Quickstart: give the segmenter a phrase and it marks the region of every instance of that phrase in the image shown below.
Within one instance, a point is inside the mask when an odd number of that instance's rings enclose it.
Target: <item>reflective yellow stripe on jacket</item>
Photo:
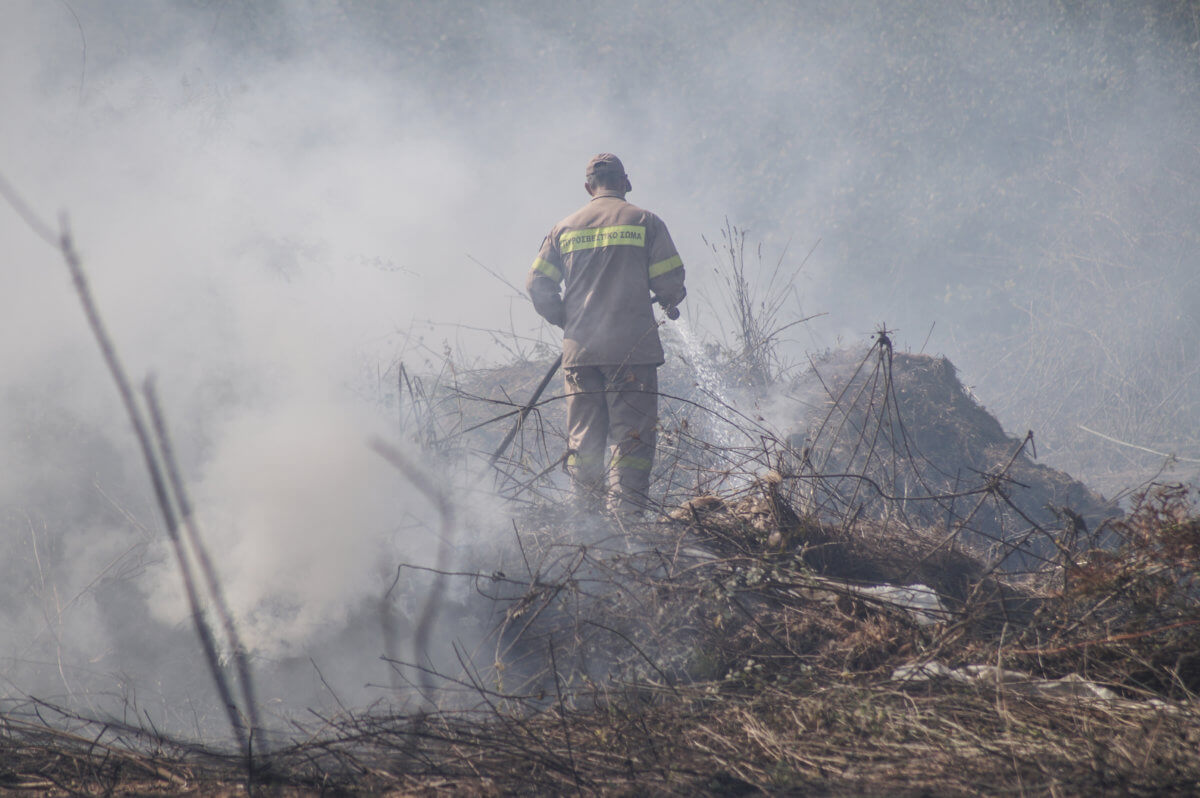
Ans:
[[[645,227],[640,225],[619,225],[568,231],[559,236],[559,251],[564,255],[576,251],[611,246],[645,246]]]
[[[555,281],[556,283],[562,281],[562,274],[560,269],[550,262],[538,257],[534,262],[531,269]]]
[[[680,256],[676,255],[650,265],[648,270],[649,278],[653,279],[682,266],[682,261]]]

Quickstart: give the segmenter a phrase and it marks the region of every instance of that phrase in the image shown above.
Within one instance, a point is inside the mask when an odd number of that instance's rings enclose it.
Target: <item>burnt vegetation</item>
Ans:
[[[1011,509],[1021,488],[1009,474],[1022,440],[989,472],[961,479],[954,494],[905,495],[883,476],[828,474],[779,465],[795,455],[784,441],[760,436],[761,450],[724,450],[719,474],[710,467],[713,448],[680,432],[669,464],[679,485],[708,477],[704,491],[640,523],[568,516],[554,498],[554,479],[502,480],[524,495],[546,493],[514,516],[512,542],[495,545],[493,569],[445,574],[448,587],[494,618],[492,634],[471,652],[457,647],[455,668],[391,660],[389,665],[428,700],[419,712],[368,708],[294,719],[292,731],[274,730],[261,751],[238,757],[158,735],[146,724],[97,721],[35,701],[5,713],[5,787],[88,793],[126,789],[205,792],[244,782],[254,789],[489,794],[519,791],[630,794],[739,794],[786,789],[831,794],[978,794],[1007,784],[1033,793],[1128,794],[1190,789],[1197,779],[1200,610],[1195,574],[1200,566],[1200,517],[1185,488],[1148,485],[1128,513],[1082,529],[1079,514],[1059,514],[1064,522],[980,533],[972,524],[983,508]],[[1004,566],[1032,531],[1052,542],[1018,571]],[[936,497],[943,522],[935,523],[906,507]],[[847,480],[865,485],[874,495],[856,504]],[[546,400],[539,437],[550,435],[553,398]],[[890,446],[876,454],[903,465],[908,457]],[[876,345],[863,368],[880,368]]]
[[[662,427],[653,512],[634,520],[568,510],[560,389],[527,400],[551,363],[535,359],[498,369],[462,370],[449,361],[441,374],[416,377],[398,363],[391,401],[398,415],[399,442],[375,441],[378,452],[439,509],[441,550],[410,625],[411,646],[398,645],[394,591],[380,597],[384,656],[396,701],[263,722],[256,710],[245,659],[237,659],[240,696],[223,685],[234,673],[206,647],[237,744],[235,749],[158,733],[148,717],[101,718],[35,698],[9,706],[1,719],[6,750],[0,787],[70,794],[121,792],[446,793],[749,794],[782,790],[831,795],[979,794],[1009,789],[1038,794],[1155,794],[1192,789],[1200,776],[1197,693],[1200,689],[1200,514],[1188,488],[1147,483],[1123,511],[1063,473],[1034,462],[1033,434],[1011,438],[962,386],[947,359],[895,351],[886,327],[862,350],[830,352],[799,367],[785,365],[776,349],[784,315],[755,316],[755,302],[737,302],[739,335],[675,359],[662,380]],[[454,477],[463,468],[507,501],[509,531],[455,554]],[[434,631],[449,605],[486,620],[487,634],[471,642]],[[171,471],[170,445],[151,391],[157,441],[150,468]],[[745,256],[735,244],[724,264],[739,279]],[[60,246],[77,275],[82,268],[65,233]],[[763,414],[782,405],[796,410],[780,425]],[[197,611],[202,639],[215,631]]]

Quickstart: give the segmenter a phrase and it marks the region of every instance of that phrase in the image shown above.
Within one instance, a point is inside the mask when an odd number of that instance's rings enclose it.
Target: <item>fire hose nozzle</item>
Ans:
[[[651,302],[659,304],[663,310],[668,319],[673,321],[678,319],[680,316],[680,312],[677,306],[665,303],[656,297],[651,297]]]

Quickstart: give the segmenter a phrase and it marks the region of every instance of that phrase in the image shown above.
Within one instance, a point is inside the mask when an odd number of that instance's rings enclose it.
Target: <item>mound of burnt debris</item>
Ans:
[[[968,545],[1008,572],[1032,571],[1059,559],[1064,547],[1106,548],[1106,521],[1119,515],[1118,507],[1070,475],[1037,462],[1034,432],[1013,438],[963,385],[949,359],[894,351],[884,331],[869,348],[828,352],[796,379],[773,385],[723,384],[719,356],[707,365],[673,357],[661,371],[659,454],[654,481],[662,507],[672,507],[709,493],[734,490],[766,472],[776,473],[780,496],[806,514],[826,521],[862,518],[923,528],[941,528],[955,545]],[[561,378],[553,377],[535,401],[529,402],[550,361],[513,364],[499,370],[460,375],[451,395],[460,428],[468,432],[477,452],[496,451],[506,432],[516,433],[499,452],[496,485],[498,492],[520,502],[561,500],[561,458],[565,452]],[[445,423],[426,419],[414,426],[425,434]]]
[[[1091,548],[1106,546],[1105,521],[1118,515],[1117,507],[1069,475],[1037,462],[1034,432],[1012,438],[961,383],[949,359],[893,351],[885,333],[880,333],[874,346],[865,351],[838,350],[813,363],[811,370],[793,385],[793,397],[807,411],[787,438],[789,475],[797,484],[790,494],[822,515],[865,516],[884,522],[894,519],[925,528],[942,528],[959,543],[972,545],[1009,572],[1035,570],[1081,540]]]

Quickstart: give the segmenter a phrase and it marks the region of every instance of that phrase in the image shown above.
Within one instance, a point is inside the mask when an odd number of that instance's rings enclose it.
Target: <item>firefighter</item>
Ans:
[[[563,364],[566,386],[568,449],[567,463],[578,504],[589,510],[609,509],[624,515],[637,515],[647,508],[651,469],[655,453],[657,414],[657,369],[665,358],[652,308],[652,298],[675,318],[675,308],[685,297],[683,264],[664,223],[654,214],[627,202],[624,196],[633,188],[621,162],[614,154],[602,153],[591,159],[586,168],[584,187],[592,200],[556,225],[545,239],[529,273],[526,288],[539,315],[563,330]]]

